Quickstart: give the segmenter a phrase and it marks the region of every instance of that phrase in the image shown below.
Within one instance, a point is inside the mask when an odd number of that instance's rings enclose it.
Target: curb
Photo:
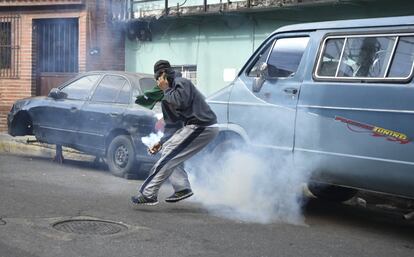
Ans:
[[[0,153],[30,156],[35,156],[49,158],[54,159],[56,151],[56,146],[44,143],[36,142],[34,141],[36,140],[34,136],[25,136],[13,137],[9,135],[4,133],[0,133]],[[87,155],[73,149],[65,147],[62,147],[62,150],[64,158],[67,159],[85,161],[93,161],[95,158],[95,156]]]

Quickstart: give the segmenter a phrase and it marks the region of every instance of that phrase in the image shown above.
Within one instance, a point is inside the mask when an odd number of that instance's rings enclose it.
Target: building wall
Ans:
[[[32,10],[28,9],[4,10],[0,6],[0,16],[11,14],[18,14],[21,16],[20,29],[21,38],[20,45],[20,56],[19,77],[15,79],[0,78],[0,132],[7,130],[7,115],[13,103],[18,99],[35,96],[36,94],[36,78],[34,73],[36,61],[32,50],[35,46],[35,42],[32,42],[32,32],[33,20],[37,19],[56,18],[78,18],[79,22],[79,43],[78,64],[79,72],[91,70],[124,70],[125,65],[124,40],[122,30],[117,24],[112,22],[107,11],[109,7],[109,0],[87,0],[85,5],[71,8],[50,8]],[[100,53],[96,55],[90,55],[89,52],[92,47],[99,47]]]
[[[110,0],[89,0],[87,5],[88,15],[88,24],[85,32],[87,35],[88,40],[87,45],[88,52],[86,53],[87,59],[87,65],[86,70],[125,70],[125,38],[122,24],[112,21]],[[100,53],[92,55],[89,54],[89,49],[98,48]]]
[[[379,0],[380,1],[353,1],[359,3],[315,5],[310,5],[303,7],[279,9],[261,13],[245,13],[197,17],[181,17],[162,19],[152,22],[150,26],[152,33],[152,41],[148,42],[126,40],[126,70],[133,71],[151,73],[154,62],[160,59],[168,59],[173,64],[197,64],[197,86],[207,95],[227,85],[230,81],[224,81],[223,72],[234,70],[238,71],[253,52],[270,33],[279,27],[284,25],[304,22],[345,19],[407,15],[412,15],[414,10],[414,2],[396,0],[392,2]]]
[[[154,29],[153,38],[152,42],[134,42],[128,41],[126,45],[126,70],[149,73],[153,73],[153,64],[159,59],[169,59],[172,65],[197,65],[197,76],[198,86],[204,91],[214,90],[223,86],[223,69],[228,68],[236,69],[238,65],[244,62],[251,53],[253,48],[253,41],[258,42],[265,37],[264,33],[257,32],[255,36],[252,33],[252,22],[234,18],[230,19],[220,19],[213,20],[200,20],[195,22],[190,20],[183,20],[167,26],[162,26]]]
[[[14,79],[0,78],[0,131],[7,131],[7,115],[13,103],[18,99],[34,96],[36,92],[34,80],[36,79],[32,73],[33,70],[32,51],[33,44],[32,39],[32,23],[34,19],[51,18],[79,18],[79,70],[84,72],[86,65],[86,60],[85,56],[86,48],[86,33],[80,33],[86,30],[86,18],[87,14],[84,10],[83,12],[67,10],[59,13],[47,11],[41,11],[17,12],[21,16],[20,39],[20,54],[19,77]],[[0,12],[0,16],[9,14],[11,12]]]

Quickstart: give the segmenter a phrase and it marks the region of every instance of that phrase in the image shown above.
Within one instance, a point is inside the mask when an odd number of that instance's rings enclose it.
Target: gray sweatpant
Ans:
[[[145,196],[153,198],[157,197],[159,189],[164,182],[169,179],[175,191],[175,192],[191,188],[186,171],[184,169],[184,162],[201,150],[216,137],[219,131],[218,127],[213,126],[207,127],[202,127],[195,125],[187,125],[179,130],[168,140],[163,144],[161,157],[152,168],[149,177],[144,182],[139,191]]]

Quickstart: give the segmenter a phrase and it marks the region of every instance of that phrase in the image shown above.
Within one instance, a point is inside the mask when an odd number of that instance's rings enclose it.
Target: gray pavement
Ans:
[[[175,204],[168,204],[162,201],[171,191],[171,186],[165,185],[160,192],[160,204],[156,206],[146,206],[135,208],[129,205],[129,197],[143,181],[133,181],[115,177],[108,172],[93,167],[90,162],[69,160],[63,165],[51,162],[49,158],[0,154],[0,257],[39,257],[120,256],[166,256],[170,257],[191,256],[236,256],[240,257],[269,256],[316,256],[320,257],[371,256],[414,256],[414,224],[393,213],[347,205],[326,203],[311,200],[304,210],[305,224],[300,226],[280,223],[260,224],[250,223],[216,217],[191,199]],[[70,233],[55,229],[54,224],[68,219],[96,221],[111,221],[127,227],[118,233],[103,235]],[[94,232],[96,227],[91,225],[82,228]]]
[[[129,197],[136,191],[143,181],[117,178],[104,169],[95,167],[91,161],[94,156],[85,156],[70,149],[63,149],[67,161],[63,165],[52,162],[55,151],[52,145],[26,143],[28,137],[13,137],[0,133],[0,257],[39,257],[60,256],[64,257],[97,256],[159,256],[177,257],[182,256],[230,256],[246,257],[265,256],[337,256],[414,256],[414,221],[401,219],[404,211],[386,201],[387,208],[379,208],[368,199],[367,207],[363,207],[356,201],[345,204],[326,203],[311,199],[304,208],[305,224],[300,226],[280,223],[260,224],[250,223],[218,217],[210,213],[198,203],[191,199],[175,204],[167,204],[162,200],[171,193],[171,187],[167,185],[163,186],[160,195],[160,204],[153,207],[132,207],[129,202]],[[68,220],[87,220],[88,224],[80,228],[92,233],[81,234],[55,229],[56,223]],[[124,228],[116,233],[103,235],[95,232],[100,231],[96,221],[109,221]]]

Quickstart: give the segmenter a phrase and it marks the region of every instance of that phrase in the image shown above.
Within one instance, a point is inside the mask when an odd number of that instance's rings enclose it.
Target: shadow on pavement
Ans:
[[[316,199],[309,199],[307,203],[304,207],[304,214],[306,219],[306,223],[319,223],[321,219],[324,222],[334,223],[341,226],[352,227],[376,233],[391,233],[395,236],[410,240],[414,240],[414,219],[408,220],[403,219],[403,215],[411,210],[395,209],[390,210],[377,207],[381,204],[375,202],[369,203],[369,201],[365,207],[361,206],[355,206],[344,203],[336,203],[323,201]],[[414,244],[408,247],[414,248]]]
[[[66,158],[65,158],[63,163],[59,163],[55,162],[52,158],[39,156],[19,155],[22,158],[28,159],[39,160],[46,162],[49,162],[57,166],[62,165],[60,166],[68,167],[84,169],[88,169],[92,171],[94,171],[106,173],[110,173],[109,169],[106,163],[101,159],[98,161],[91,157],[91,158],[83,160],[77,160]],[[142,180],[146,178],[147,176],[147,172],[141,172],[138,174],[131,174],[130,173],[128,177],[126,177],[127,179],[136,180]]]
[[[110,171],[109,170],[106,164],[102,162],[95,162],[93,159],[89,160],[79,160],[65,159],[63,163],[59,163],[55,162],[52,158],[39,156],[19,155],[20,158],[43,161],[44,162],[48,162],[57,166],[61,165],[65,167],[70,167],[77,168],[86,169],[108,173]]]

